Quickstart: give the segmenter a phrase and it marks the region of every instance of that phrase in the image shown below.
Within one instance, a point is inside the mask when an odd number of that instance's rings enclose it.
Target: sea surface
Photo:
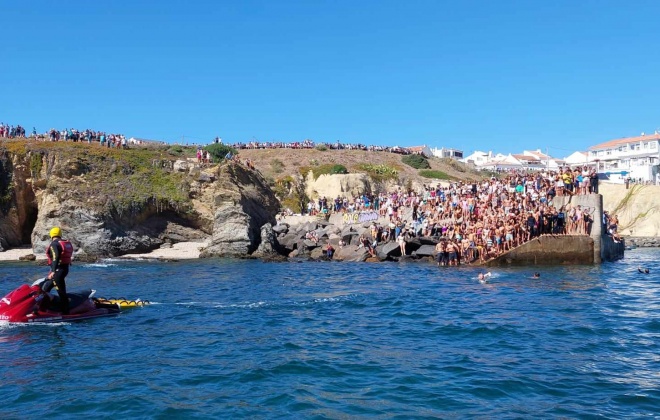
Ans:
[[[102,297],[139,298],[153,302],[151,306],[129,310],[115,317],[49,325],[0,325],[0,418],[9,419],[128,418],[132,419],[309,418],[635,418],[660,416],[660,249],[628,250],[625,260],[594,266],[567,266],[494,269],[488,283],[479,283],[477,267],[441,268],[425,263],[347,263],[325,262],[277,263],[237,260],[204,260],[185,262],[107,261],[97,264],[75,264],[67,280],[69,290],[92,288]],[[0,296],[47,273],[45,268],[32,264],[0,264]],[[639,274],[638,266],[648,267],[651,274]],[[541,273],[541,279],[530,279],[535,270]]]

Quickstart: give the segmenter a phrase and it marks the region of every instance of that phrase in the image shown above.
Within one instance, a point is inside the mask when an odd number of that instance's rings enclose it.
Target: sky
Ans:
[[[0,44],[0,121],[44,132],[51,128],[91,129],[171,142],[205,143],[220,135],[224,142],[271,141],[313,141],[458,148],[469,154],[476,150],[513,153],[539,148],[558,158],[612,139],[660,131],[660,2],[591,0],[457,1],[324,0],[148,1],[121,0],[103,1],[0,1],[3,40]]]

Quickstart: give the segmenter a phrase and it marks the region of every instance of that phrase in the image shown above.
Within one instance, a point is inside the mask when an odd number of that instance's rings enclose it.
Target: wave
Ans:
[[[88,264],[84,264],[83,267],[98,268],[105,268],[110,267],[117,266],[117,264],[111,263],[90,263]]]

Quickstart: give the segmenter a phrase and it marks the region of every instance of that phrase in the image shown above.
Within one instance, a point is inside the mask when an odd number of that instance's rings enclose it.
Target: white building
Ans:
[[[512,154],[506,155],[498,154],[493,157],[488,161],[480,165],[475,169],[482,170],[499,171],[520,170],[525,169],[524,164],[513,155]]]
[[[441,148],[432,148],[431,151],[433,156],[441,158],[446,158],[459,159],[457,160],[463,159],[463,151],[458,149],[448,148],[443,147]]]
[[[658,175],[660,133],[649,135],[643,134],[637,137],[622,138],[609,141],[589,148],[589,159],[596,163],[599,172],[603,173],[615,182],[623,182],[627,177],[644,182],[651,181],[657,184],[660,179]]]
[[[478,167],[486,163],[492,159],[492,151],[486,152],[478,151],[474,151],[473,153],[459,160],[462,162],[472,166]]]
[[[595,163],[590,157],[588,152],[577,151],[564,158],[565,165],[571,168],[582,167],[586,166],[589,167],[595,167]]]
[[[535,169],[545,169],[555,171],[561,167],[565,165],[565,161],[560,159],[555,158],[549,155],[544,153],[539,149],[530,151],[528,150],[523,150],[523,156],[528,160],[530,159],[526,157],[531,157],[535,159],[530,160],[530,166],[528,169],[534,170]]]
[[[408,150],[413,153],[418,154],[422,154],[427,157],[431,157],[433,156],[433,152],[432,151],[428,146],[424,145],[422,146],[415,146],[407,147]]]

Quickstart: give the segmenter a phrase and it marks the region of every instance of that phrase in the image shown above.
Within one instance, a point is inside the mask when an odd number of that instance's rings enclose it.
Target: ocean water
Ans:
[[[441,268],[425,263],[338,263],[332,262],[266,263],[258,261],[208,260],[175,263],[107,261],[100,264],[76,264],[68,277],[68,289],[95,288],[98,296],[148,299],[153,305],[126,311],[116,317],[50,325],[0,325],[0,415],[3,419],[58,418],[392,418],[632,418],[660,416],[660,249],[630,250],[623,261],[595,266],[567,266],[494,269],[488,283],[479,283],[476,267]],[[3,264],[0,268],[0,295],[45,274],[45,269],[31,264]],[[649,275],[636,272],[639,265],[650,268]],[[541,279],[530,279],[533,271],[541,271]]]

